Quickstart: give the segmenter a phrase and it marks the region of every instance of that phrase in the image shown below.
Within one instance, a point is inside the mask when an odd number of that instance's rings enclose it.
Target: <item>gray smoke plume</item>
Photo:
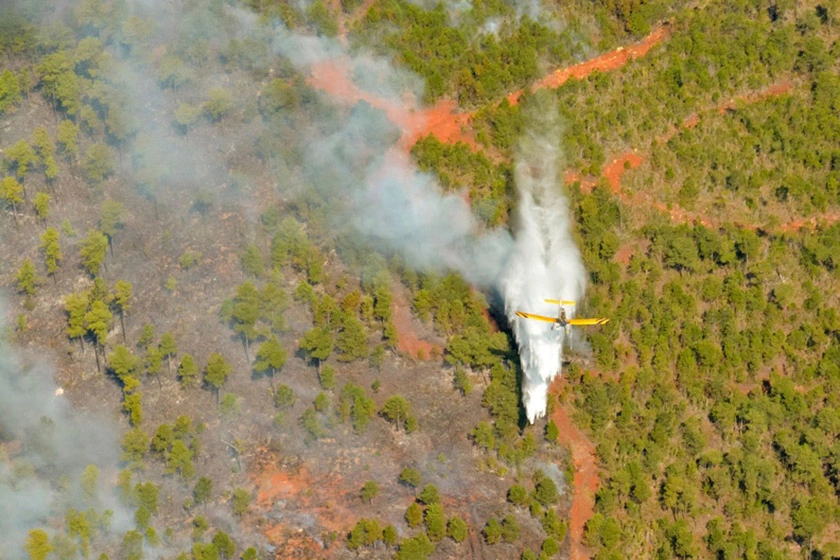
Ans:
[[[556,107],[546,102],[539,104],[539,96],[532,112],[531,127],[520,140],[516,155],[515,178],[518,196],[514,248],[499,287],[505,302],[505,310],[519,345],[523,379],[522,394],[527,417],[531,423],[545,415],[549,383],[560,373],[565,332],[549,323],[518,318],[515,314],[519,310],[550,316],[558,316],[558,306],[547,303],[545,298],[578,301],[585,291],[586,275],[579,251],[571,235],[568,202],[562,192],[562,182],[559,172],[562,166],[562,155],[559,148],[559,126]],[[574,310],[567,307],[567,316],[572,317]]]
[[[131,513],[118,506],[116,501],[100,481],[117,466],[119,447],[116,434],[103,419],[75,410],[55,382],[51,366],[45,362],[26,363],[5,338],[0,338],[0,459],[0,558],[13,560],[26,557],[23,547],[28,531],[37,528],[49,530],[68,509],[84,510],[95,508],[100,514],[107,508],[113,512],[111,527],[116,530],[130,528]],[[81,473],[90,465],[96,465],[100,472],[99,489],[94,496],[84,493],[80,483]],[[5,321],[1,322],[0,331],[5,331]]]
[[[443,194],[434,178],[418,171],[394,149],[381,156],[399,132],[380,112],[378,119],[368,108],[356,108],[339,129],[327,138],[320,138],[310,146],[307,165],[323,174],[323,169],[331,169],[332,181],[312,181],[316,185],[330,185],[330,196],[343,196],[345,212],[342,225],[351,227],[377,246],[401,253],[410,265],[423,269],[435,268],[455,271],[477,286],[499,290],[505,300],[505,310],[519,345],[523,377],[523,403],[530,423],[545,415],[548,385],[560,371],[565,331],[553,329],[550,323],[519,319],[514,313],[519,310],[556,317],[559,307],[545,302],[547,298],[577,301],[585,291],[586,275],[580,255],[571,235],[568,202],[562,192],[560,136],[557,108],[547,97],[536,95],[529,118],[532,127],[520,140],[516,154],[515,179],[519,199],[512,237],[507,230],[482,231],[463,197]],[[288,56],[302,68],[325,59],[337,60],[338,43],[322,44],[323,39],[308,39],[306,50],[302,43],[282,34],[283,40],[274,44],[282,55],[291,44],[295,46]],[[357,82],[355,86],[365,95],[365,87]],[[569,318],[574,314],[574,307],[567,308]],[[375,65],[380,68],[385,64],[377,59]],[[389,103],[399,96],[389,95]]]

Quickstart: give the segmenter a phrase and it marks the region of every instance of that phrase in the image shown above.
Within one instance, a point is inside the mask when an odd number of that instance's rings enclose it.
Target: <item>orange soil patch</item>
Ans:
[[[403,353],[414,358],[425,359],[427,360],[442,354],[442,350],[439,346],[427,341],[419,339],[412,326],[412,319],[410,306],[406,300],[402,290],[394,290],[395,297],[392,302],[392,311],[393,321],[397,331],[398,339],[398,350]]]
[[[628,265],[633,254],[635,252],[638,250],[638,244],[634,243],[632,244],[628,244],[620,247],[614,256],[614,260],[619,263],[623,264],[624,266]]]
[[[643,158],[634,152],[627,152],[616,157],[607,165],[603,169],[603,174],[608,180],[612,190],[616,194],[620,193],[620,181],[622,176],[627,169],[632,169],[638,167],[643,162]]]
[[[276,465],[276,460],[267,454],[260,462],[260,468],[254,480],[257,490],[257,506],[265,510],[272,510],[277,502],[282,502],[281,511],[291,520],[295,520],[295,514],[299,512],[307,519],[314,518],[317,528],[313,528],[310,522],[306,522],[307,528],[296,526],[294,521],[276,523],[265,530],[265,537],[277,548],[275,558],[304,558],[321,557],[343,546],[343,540],[338,539],[325,551],[323,543],[315,538],[330,531],[341,535],[348,525],[354,524],[358,516],[346,506],[351,500],[349,493],[342,485],[342,478],[334,473],[316,477],[312,476],[304,465],[296,469],[283,470]]]
[[[586,522],[594,515],[595,495],[599,481],[596,452],[594,444],[575,426],[571,418],[571,405],[560,403],[554,410],[551,416],[559,431],[558,443],[570,449],[575,470],[574,477],[574,490],[570,518],[570,528],[569,535],[571,547],[571,560],[585,560],[592,557],[588,549],[582,542]],[[555,399],[564,391],[568,383],[564,377],[558,377],[550,388],[549,393]]]

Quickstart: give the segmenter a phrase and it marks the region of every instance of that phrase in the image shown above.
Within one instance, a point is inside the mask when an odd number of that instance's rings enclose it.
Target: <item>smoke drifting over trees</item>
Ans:
[[[25,558],[22,546],[30,529],[48,525],[49,519],[62,515],[69,508],[81,511],[93,509],[104,524],[107,530],[126,530],[131,513],[118,504],[115,498],[96,478],[109,476],[119,457],[117,436],[110,423],[96,415],[83,413],[72,406],[55,383],[50,365],[45,363],[26,363],[5,339],[0,339],[0,434],[0,442],[17,442],[14,449],[0,465],[0,555],[10,559]]]

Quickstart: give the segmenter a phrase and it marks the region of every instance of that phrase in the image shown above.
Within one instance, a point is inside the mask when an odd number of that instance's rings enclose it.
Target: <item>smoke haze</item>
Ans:
[[[100,418],[76,410],[58,390],[51,365],[44,363],[27,364],[5,339],[0,338],[0,460],[0,557],[7,559],[26,558],[23,546],[27,532],[35,528],[49,528],[56,517],[62,517],[68,508],[86,510],[93,507],[100,512],[107,508],[114,513],[111,529],[124,530],[130,526],[131,513],[119,506],[111,493],[100,482],[97,497],[85,496],[80,484],[81,474],[88,465],[96,465],[100,472],[100,480],[117,466],[119,450],[116,434],[110,427],[111,423]],[[3,320],[0,330],[6,330]]]

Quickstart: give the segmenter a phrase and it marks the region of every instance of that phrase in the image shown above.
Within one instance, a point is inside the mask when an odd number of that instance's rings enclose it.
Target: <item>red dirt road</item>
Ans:
[[[340,58],[320,62],[312,66],[308,82],[313,87],[329,94],[338,101],[350,106],[360,101],[364,101],[385,112],[389,120],[400,128],[402,133],[399,145],[406,153],[423,136],[434,134],[440,141],[450,143],[463,142],[477,150],[476,141],[463,131],[470,117],[470,113],[458,113],[456,102],[449,100],[443,100],[431,107],[423,109],[416,109],[416,102],[411,96],[401,99],[382,97],[363,90],[353,83],[348,74],[351,64],[348,58]]]
[[[652,48],[666,38],[670,32],[668,26],[659,26],[641,41],[603,54],[595,58],[566,68],[558,69],[535,83],[532,87],[532,91],[545,88],[556,88],[560,86],[572,77],[579,79],[585,78],[595,71],[610,71],[618,69],[626,64],[631,60],[645,56]],[[518,91],[507,95],[508,101],[513,104],[517,103],[523,92]]]
[[[430,107],[420,109],[415,99],[408,97],[401,99],[388,99],[363,90],[354,84],[348,75],[351,64],[350,58],[337,58],[319,62],[312,66],[308,81],[311,86],[325,92],[349,106],[363,100],[387,113],[389,120],[401,128],[403,134],[398,145],[407,153],[420,137],[432,134],[442,142],[450,143],[463,142],[474,150],[478,150],[478,145],[468,130],[469,121],[474,113],[458,111],[457,103],[452,100],[442,100]],[[665,26],[660,26],[640,42],[608,52],[591,60],[569,67],[556,70],[531,86],[532,90],[558,87],[571,77],[582,79],[595,71],[608,71],[617,69],[631,60],[646,55],[650,49],[668,36],[670,30]],[[510,94],[506,97],[512,104],[516,104],[524,91],[520,90]]]
[[[559,431],[558,442],[570,450],[574,466],[574,491],[570,516],[570,527],[569,534],[571,549],[571,560],[585,560],[591,557],[588,549],[582,542],[586,523],[594,514],[595,496],[599,481],[599,476],[595,448],[591,441],[575,426],[571,418],[571,405],[560,402],[554,409],[551,418],[557,426]],[[564,377],[558,377],[549,390],[550,398],[556,399],[569,384]]]

